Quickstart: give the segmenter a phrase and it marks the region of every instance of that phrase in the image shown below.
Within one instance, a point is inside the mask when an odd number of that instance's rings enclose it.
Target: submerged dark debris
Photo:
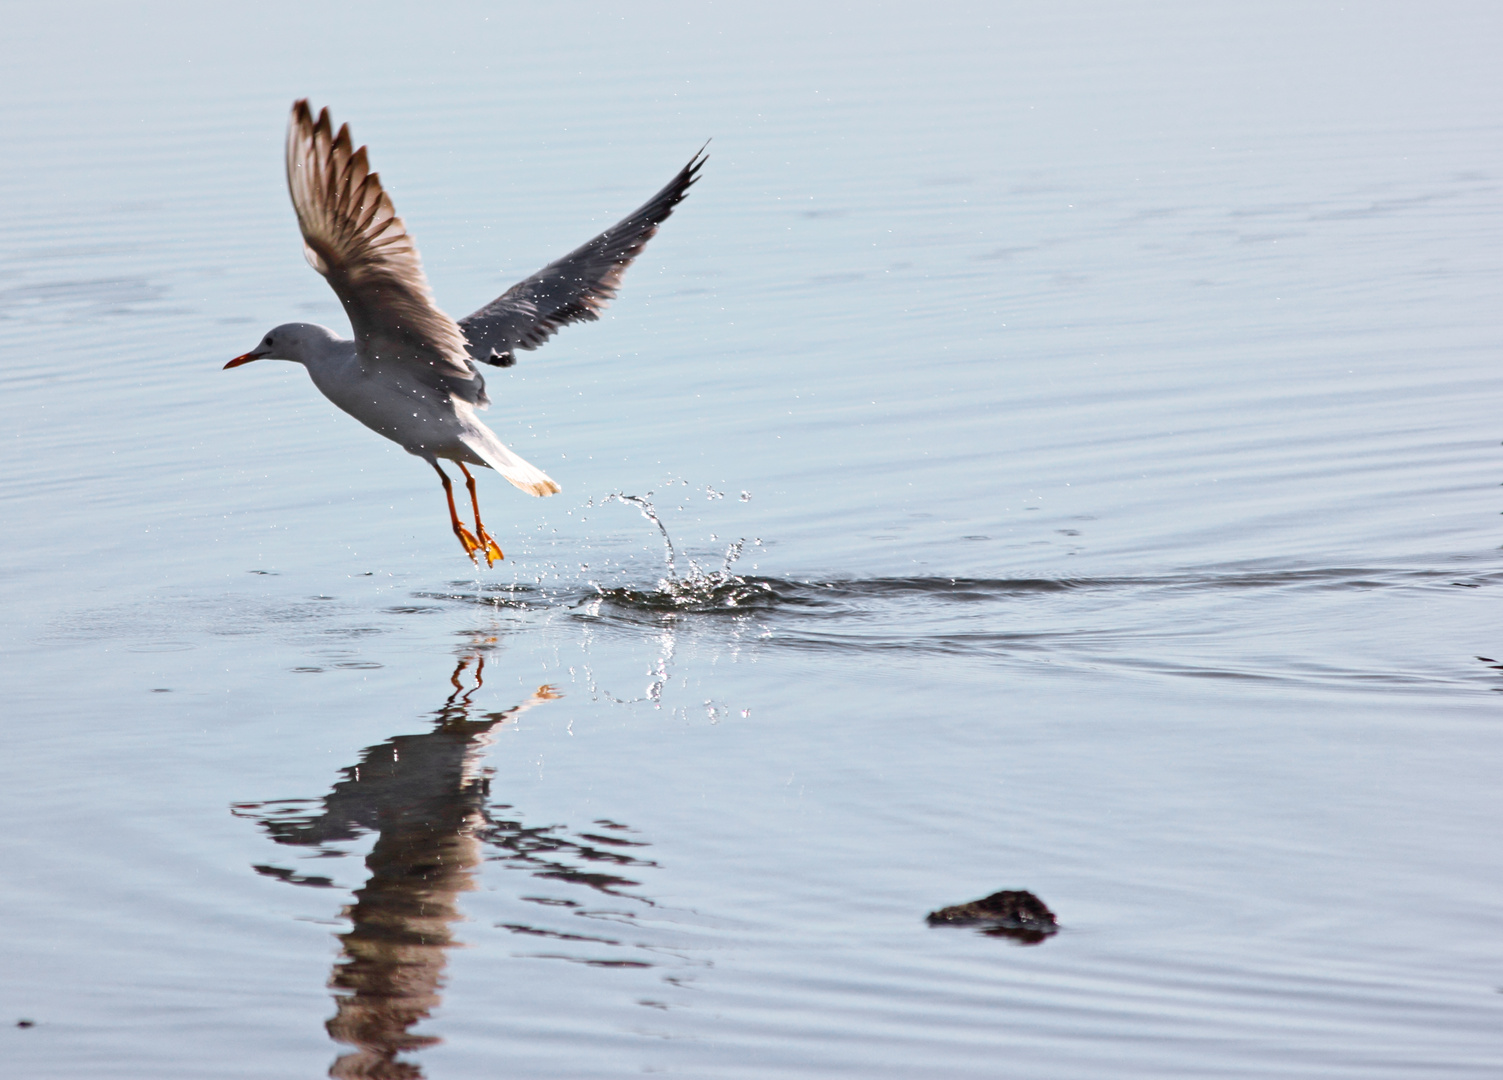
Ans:
[[[975,927],[987,936],[1007,937],[1023,944],[1036,944],[1058,932],[1059,926],[1054,914],[1040,899],[1030,892],[1018,890],[1004,890],[975,901],[939,909],[928,914],[926,921],[931,926],[952,926]]]

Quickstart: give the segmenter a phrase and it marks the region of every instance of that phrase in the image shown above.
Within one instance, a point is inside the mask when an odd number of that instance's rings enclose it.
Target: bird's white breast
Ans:
[[[471,458],[460,440],[465,424],[445,391],[427,386],[403,369],[365,362],[352,351],[348,356],[323,364],[307,366],[316,387],[334,404],[366,426],[406,448],[411,454]]]

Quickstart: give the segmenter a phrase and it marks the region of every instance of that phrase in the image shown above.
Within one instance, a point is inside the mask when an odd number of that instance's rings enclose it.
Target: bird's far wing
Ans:
[[[702,148],[674,179],[640,208],[606,231],[517,284],[488,305],[459,321],[473,358],[498,366],[509,366],[515,362],[515,349],[535,349],[567,323],[599,319],[598,313],[615,295],[625,270],[696,181],[706,157]]]
[[[432,374],[468,379],[474,374],[459,327],[434,302],[416,247],[374,172],[370,171],[365,146],[352,151],[347,124],[334,135],[327,107],[314,119],[306,99],[294,103],[287,135],[286,164],[289,189],[310,264],[327,279],[345,307],[362,354],[373,359],[429,368]]]

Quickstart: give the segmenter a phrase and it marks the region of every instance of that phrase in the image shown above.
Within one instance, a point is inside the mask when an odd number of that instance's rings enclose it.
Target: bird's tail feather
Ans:
[[[561,491],[560,486],[543,472],[520,457],[505,446],[486,429],[483,433],[475,432],[462,437],[462,441],[489,465],[516,487],[534,496],[547,496]]]

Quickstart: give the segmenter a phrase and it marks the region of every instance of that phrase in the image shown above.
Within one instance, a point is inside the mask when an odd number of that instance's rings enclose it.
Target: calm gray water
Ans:
[[[13,6],[0,47],[0,370],[4,748],[0,761],[0,1058],[6,1077],[886,1077],[1495,1077],[1503,1073],[1503,549],[1503,142],[1497,120],[1503,17],[1490,5],[1137,5],[450,7],[431,17],[397,6]],[[333,409],[292,364],[219,368],[289,318],[346,327],[331,291],[303,262],[280,169],[286,111],[302,95],[352,124],[417,240],[440,303],[462,315],[640,203],[713,136],[703,180],[638,261],[608,315],[489,375],[492,427],[565,489],[539,502],[486,473],[481,493],[507,561],[480,573],[461,556],[430,470]],[[1005,889],[1032,891],[1062,927],[1037,945],[924,922],[927,912]],[[618,494],[648,500],[673,540],[677,580],[654,525]]]

